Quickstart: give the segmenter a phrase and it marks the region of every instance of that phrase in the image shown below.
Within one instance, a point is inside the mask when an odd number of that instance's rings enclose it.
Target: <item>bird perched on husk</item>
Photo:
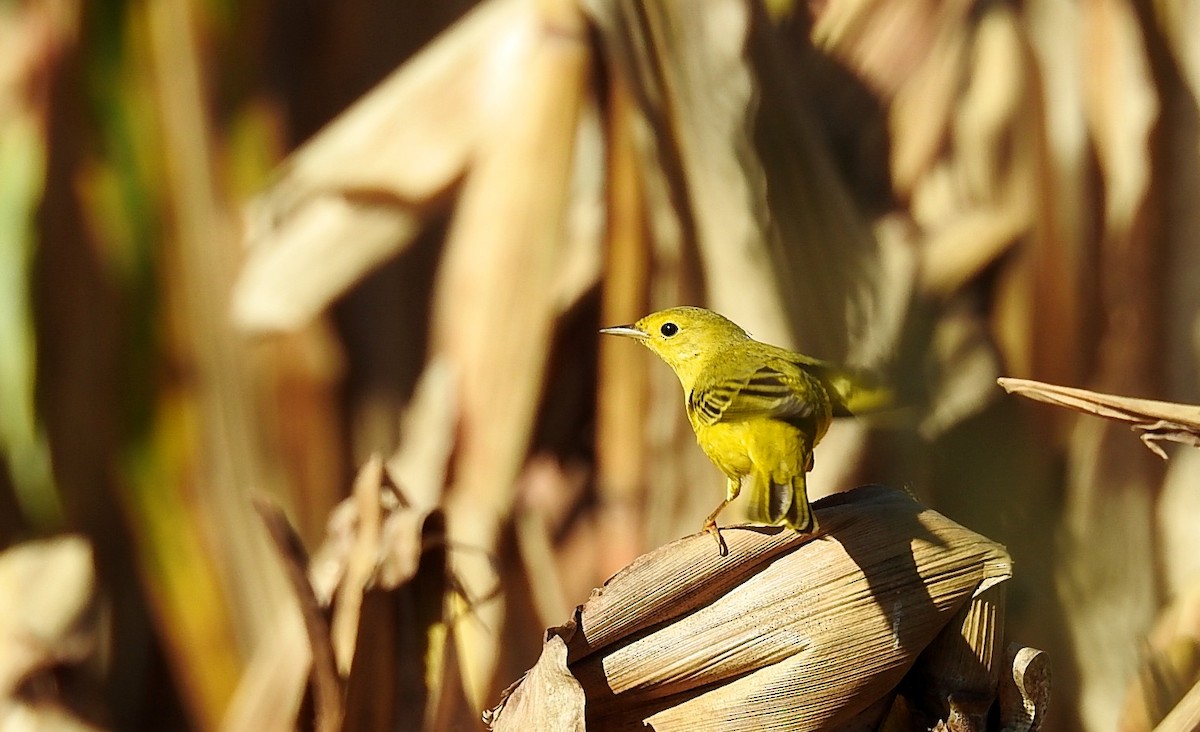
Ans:
[[[750,521],[772,525],[784,524],[799,532],[815,532],[816,526],[806,494],[806,474],[813,468],[813,449],[828,430],[832,417],[866,413],[889,407],[892,392],[864,373],[752,339],[742,328],[713,311],[695,307],[675,307],[648,315],[633,324],[601,329],[601,333],[633,338],[655,353],[674,370],[684,389],[686,412],[701,448],[728,479],[726,497],[706,519],[703,530],[713,532],[723,553],[724,548],[715,518],[739,493],[744,479],[748,479]]]

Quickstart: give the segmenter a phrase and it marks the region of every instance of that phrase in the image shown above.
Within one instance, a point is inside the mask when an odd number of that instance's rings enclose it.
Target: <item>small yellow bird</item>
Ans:
[[[718,514],[739,494],[743,480],[749,478],[749,518],[754,522],[775,525],[782,523],[799,532],[812,532],[817,528],[806,495],[806,473],[813,468],[813,448],[825,434],[833,417],[885,408],[891,401],[890,392],[860,372],[754,340],[740,327],[717,313],[697,307],[677,307],[650,314],[633,324],[601,329],[601,333],[635,338],[673,368],[684,389],[686,413],[704,452],[728,478],[726,497],[705,520],[704,530],[714,533],[722,553],[726,550],[715,521]]]

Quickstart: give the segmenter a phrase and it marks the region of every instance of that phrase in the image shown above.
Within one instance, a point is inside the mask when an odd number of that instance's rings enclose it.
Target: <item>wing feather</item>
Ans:
[[[747,373],[724,377],[711,384],[697,386],[689,396],[689,406],[701,423],[711,425],[721,422],[733,422],[761,418],[777,419],[804,428],[814,424],[823,399],[823,388],[817,380],[791,363],[766,363]]]

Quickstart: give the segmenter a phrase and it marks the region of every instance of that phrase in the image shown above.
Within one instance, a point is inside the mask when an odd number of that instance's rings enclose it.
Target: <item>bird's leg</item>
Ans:
[[[720,556],[728,556],[728,548],[715,521],[716,516],[723,510],[728,503],[728,500],[723,500],[710,514],[705,521],[703,528],[704,531],[712,534],[716,540]]]
[[[716,523],[716,518],[720,513],[738,494],[740,490],[740,480],[729,478],[727,485],[727,496],[709,515],[706,519],[703,526],[703,530],[713,534],[717,542],[719,554],[722,556],[728,556],[728,548],[722,536]]]

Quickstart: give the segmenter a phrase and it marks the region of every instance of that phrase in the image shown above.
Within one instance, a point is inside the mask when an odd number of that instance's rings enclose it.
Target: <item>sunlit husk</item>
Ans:
[[[656,729],[770,729],[815,730],[846,722],[887,695],[938,633],[976,594],[1010,577],[1011,565],[1004,548],[922,507],[902,492],[880,487],[866,487],[816,504],[821,531],[815,539],[778,529],[733,527],[723,530],[731,554],[720,558],[709,535],[693,535],[650,553],[614,577],[578,610],[575,623],[559,631],[568,641],[570,670],[586,692],[589,729],[625,729],[649,720]]]

